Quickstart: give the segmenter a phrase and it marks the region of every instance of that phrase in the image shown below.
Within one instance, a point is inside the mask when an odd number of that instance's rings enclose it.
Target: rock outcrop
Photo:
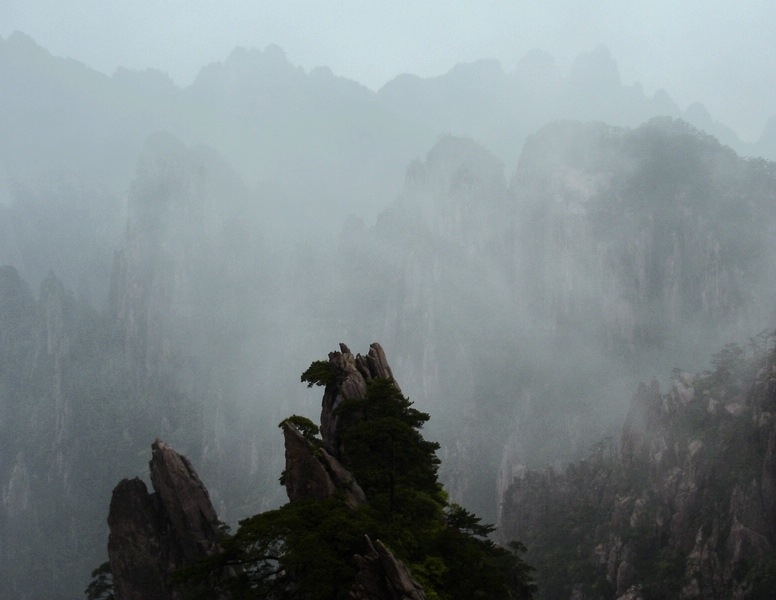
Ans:
[[[108,520],[110,531],[108,548],[110,569],[116,600],[179,600],[183,593],[174,587],[171,577],[179,570],[219,551],[219,522],[207,490],[188,460],[157,439],[152,445],[150,477],[154,492],[150,494],[141,479],[122,480],[114,489]],[[330,425],[322,441],[300,430],[304,428],[295,424],[307,420],[296,417],[289,418],[281,424],[284,436],[286,464],[282,479],[291,502],[325,500],[341,493],[346,505],[354,509],[367,503],[367,498],[353,475],[345,468],[334,450],[346,424],[339,421],[334,412],[344,399],[362,399],[367,394],[367,382],[377,378],[390,380],[398,388],[380,344],[372,344],[366,356],[354,356],[343,343],[340,351],[329,354],[329,367],[336,376],[325,390],[322,418]],[[371,541],[365,534],[364,553],[352,557],[357,574],[347,597],[351,600],[425,600],[423,587],[413,578],[408,568],[379,540]]]
[[[586,459],[568,466],[564,473],[526,471],[517,476],[507,492],[499,532],[503,539],[522,539],[529,548],[528,560],[544,566],[538,577],[542,598],[572,597],[580,599],[602,597],[625,598],[737,599],[758,598],[776,568],[776,537],[774,530],[774,494],[776,378],[776,349],[744,359],[742,351],[728,346],[715,357],[716,371],[695,378],[679,372],[670,393],[662,394],[656,382],[638,387],[617,445],[611,442],[599,444]]]
[[[375,379],[387,379],[399,390],[380,343],[372,343],[366,356],[358,354],[354,356],[345,344],[340,344],[340,352],[329,352],[329,367],[333,375],[325,388],[322,404],[321,423],[322,447],[315,440],[307,439],[289,420],[282,423],[285,441],[286,464],[283,479],[290,501],[331,498],[335,493],[342,493],[347,504],[353,509],[368,502],[365,494],[351,473],[342,465],[341,442],[343,432],[348,424],[335,413],[343,401],[363,399],[366,395],[368,382]],[[409,570],[380,540],[373,542],[365,535],[366,552],[353,558],[358,570],[354,584],[347,596],[348,600],[426,600],[423,588],[413,578]]]
[[[373,544],[369,538],[365,536],[365,542],[369,551],[363,555],[356,555],[355,560],[359,570],[353,587],[349,592],[346,600],[425,600],[426,596],[422,588],[412,577],[407,567],[392,554],[388,548],[378,540]]]
[[[286,421],[282,425],[285,442],[285,455],[286,465],[284,473],[284,483],[290,502],[305,500],[321,500],[332,497],[339,489],[345,496],[346,502],[354,508],[365,503],[366,499],[363,491],[351,473],[324,448],[317,447],[303,436],[295,426]]]
[[[399,390],[382,347],[377,343],[371,344],[367,355],[354,355],[343,342],[339,351],[329,353],[330,380],[325,389],[322,402],[321,427],[322,446],[308,439],[288,419],[281,424],[285,441],[285,469],[283,479],[290,501],[330,498],[337,490],[344,492],[348,505],[355,507],[367,502],[364,493],[351,473],[342,465],[343,457],[341,445],[342,430],[348,425],[342,422],[336,410],[344,401],[361,399],[366,396],[368,382],[375,379],[387,379]]]
[[[158,439],[152,444],[151,477],[154,492],[150,494],[141,479],[123,480],[114,488],[108,520],[110,531],[108,550],[116,600],[177,600],[180,596],[171,585],[170,576],[177,570],[217,551],[219,522],[206,489],[188,460]]]
[[[372,343],[366,357],[359,354],[354,356],[346,345],[341,343],[339,352],[329,352],[329,365],[332,372],[332,381],[326,386],[322,403],[321,422],[321,434],[325,443],[337,457],[340,453],[341,436],[339,419],[336,414],[336,409],[346,400],[363,398],[366,394],[368,381],[379,378],[391,380],[398,391],[399,389],[380,343]]]

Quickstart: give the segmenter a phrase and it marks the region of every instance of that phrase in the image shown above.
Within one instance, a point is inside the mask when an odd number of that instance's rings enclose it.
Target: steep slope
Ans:
[[[101,559],[98,540],[104,538],[105,528],[99,516],[105,507],[93,498],[110,490],[107,474],[118,468],[136,468],[138,435],[146,439],[151,432],[197,429],[197,418],[190,405],[157,378],[139,383],[130,379],[123,367],[122,350],[115,329],[105,318],[72,297],[52,274],[44,280],[37,299],[12,267],[0,268],[0,416],[0,437],[4,449],[0,463],[0,535],[4,564],[0,593],[13,598],[72,597],[81,592],[89,570]]]
[[[113,491],[108,518],[110,533],[108,544],[109,566],[113,589],[117,600],[157,600],[182,598],[172,587],[171,575],[183,567],[219,551],[220,525],[207,490],[189,461],[158,439],[152,445],[152,458],[149,464],[153,492],[149,493],[144,483],[138,478],[122,480]]]
[[[678,367],[696,370],[704,366],[707,347],[742,339],[773,322],[774,251],[776,178],[771,163],[743,159],[713,139],[679,121],[655,120],[633,130],[569,122],[549,126],[528,140],[509,187],[505,184],[502,164],[470,139],[442,137],[425,158],[410,165],[402,193],[371,229],[352,227],[345,234],[338,258],[339,280],[348,286],[335,317],[354,337],[382,327],[379,335],[398,352],[397,366],[420,403],[445,409],[437,425],[448,468],[448,487],[486,515],[497,505],[496,474],[519,465],[544,463],[580,451],[625,415],[627,391],[640,379]]]
[[[772,415],[776,404],[775,335],[754,338],[750,357],[738,346],[728,345],[714,357],[715,370],[700,376],[678,373],[670,392],[662,394],[657,383],[639,386],[618,439],[599,442],[585,460],[571,464],[562,472],[524,470],[513,480],[505,496],[498,535],[522,537],[530,548],[528,555],[537,567],[542,598],[764,598],[771,597],[776,556],[776,523],[773,518],[776,436]]]
[[[670,339],[696,326],[699,345],[691,350],[697,357],[710,336],[716,345],[763,328],[774,316],[769,292],[776,276],[771,261],[776,213],[773,203],[773,167],[766,162],[742,160],[715,140],[677,121],[655,120],[633,131],[619,130],[603,125],[558,124],[547,128],[528,141],[511,185],[517,201],[515,238],[519,240],[515,257],[521,279],[529,281],[530,304],[545,322],[552,322],[566,341],[571,330],[584,337],[604,341],[618,353],[658,346],[687,344],[690,339]]]

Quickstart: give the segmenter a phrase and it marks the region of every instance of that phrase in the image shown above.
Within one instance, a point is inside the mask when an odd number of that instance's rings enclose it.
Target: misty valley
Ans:
[[[697,104],[683,111],[664,90],[652,95],[620,82],[617,64],[603,47],[579,56],[566,74],[545,53],[531,52],[508,73],[494,60],[457,65],[441,77],[398,76],[376,93],[323,67],[307,72],[291,63],[280,48],[237,49],[182,89],[161,72],[120,69],[110,77],[46,51],[21,32],[0,42],[0,598],[320,598],[771,599],[776,580],[776,127],[748,144]]]

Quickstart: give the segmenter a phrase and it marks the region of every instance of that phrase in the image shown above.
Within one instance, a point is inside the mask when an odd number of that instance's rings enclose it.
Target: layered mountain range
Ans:
[[[714,351],[774,327],[776,168],[764,158],[742,158],[737,152],[770,156],[766,134],[757,148],[744,145],[697,106],[681,111],[664,92],[648,97],[637,87],[623,86],[605,49],[581,57],[566,75],[546,55],[531,54],[512,73],[489,61],[463,65],[431,80],[402,75],[376,93],[321,68],[308,73],[290,64],[279,49],[237,50],[224,61],[206,67],[192,86],[179,90],[162,73],[121,71],[108,78],[80,64],[53,57],[20,33],[0,42],[0,264],[0,352],[0,550],[4,558],[0,595],[24,599],[57,593],[70,598],[85,587],[90,569],[104,560],[105,499],[120,474],[146,475],[145,448],[159,436],[197,463],[219,517],[229,523],[282,502],[274,481],[284,458],[273,442],[277,422],[307,402],[297,383],[300,370],[341,338],[362,346],[381,339],[405,393],[432,416],[429,436],[441,442],[442,478],[452,496],[492,521],[519,473],[575,459],[602,435],[618,431],[638,382],[658,378],[665,387],[673,369],[702,373]]]

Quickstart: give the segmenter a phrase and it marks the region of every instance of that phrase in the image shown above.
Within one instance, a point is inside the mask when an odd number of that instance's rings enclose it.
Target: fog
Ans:
[[[469,6],[363,10],[349,3],[258,10],[239,5],[133,5],[132,9],[18,2],[0,7],[0,266],[0,551],[9,570],[0,581],[0,595],[17,598],[72,597],[86,587],[89,571],[105,559],[110,491],[123,477],[146,476],[149,445],[157,435],[190,458],[208,486],[220,516],[229,523],[285,501],[277,479],[284,463],[278,422],[293,412],[317,419],[321,395],[299,383],[299,374],[342,342],[361,354],[380,341],[404,393],[432,416],[426,436],[441,442],[442,477],[453,498],[493,521],[512,475],[525,467],[562,466],[604,436],[615,436],[639,380],[671,385],[672,371],[702,372],[725,342],[742,344],[775,324],[776,247],[776,128],[767,129],[774,89],[765,32],[769,7],[722,17],[718,5],[652,10],[599,3],[588,13],[580,5],[494,3],[488,11]]]
[[[169,74],[178,85],[190,85],[202,66],[222,59],[236,46],[263,48],[274,43],[284,48],[292,62],[308,70],[321,65],[376,90],[402,72],[430,77],[446,72],[453,64],[494,57],[509,69],[530,50],[539,48],[553,55],[565,70],[579,53],[604,44],[619,61],[624,84],[640,83],[648,94],[665,88],[682,107],[701,100],[716,118],[734,128],[747,142],[757,141],[776,101],[773,68],[774,43],[770,29],[776,8],[760,1],[733,5],[727,1],[673,3],[669,1],[620,3],[613,1],[488,2],[487,6],[474,2],[394,2],[384,6],[353,1],[276,3],[235,0],[217,4],[176,0],[161,3],[145,0],[124,6],[108,6],[96,1],[5,0],[0,7],[0,35],[5,37],[20,29],[56,55],[74,58],[110,75],[120,66],[143,70],[151,67]]]

